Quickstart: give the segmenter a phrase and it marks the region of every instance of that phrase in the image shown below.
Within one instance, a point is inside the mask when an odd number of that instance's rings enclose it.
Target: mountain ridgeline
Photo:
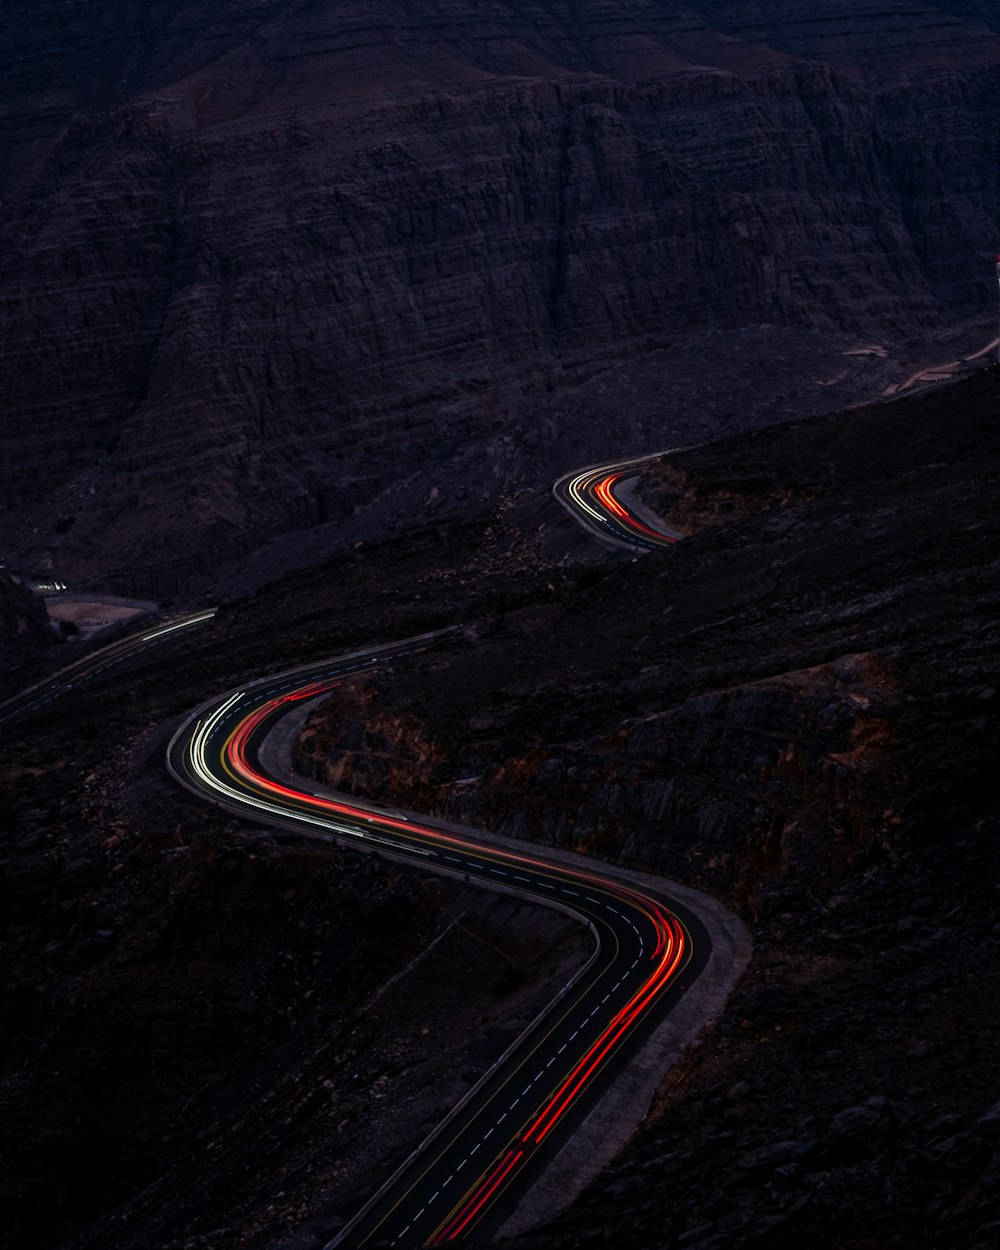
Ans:
[[[898,368],[934,357],[936,341],[965,330],[962,351],[987,342],[991,325],[990,255],[1000,234],[1000,20],[985,3],[818,3],[603,3],[296,3],[286,0],[38,5],[7,4],[0,93],[0,327],[0,521],[11,558],[124,590],[166,594],[204,586],[278,536],[325,525],[334,546],[443,510],[467,510],[590,458],[657,447],[816,407],[859,357],[818,362],[823,352],[877,350]],[[704,428],[681,403],[655,405],[667,384],[693,384],[739,347],[766,372],[774,362],[768,344],[739,337],[760,327],[813,338],[784,348],[788,390],[768,413],[724,394],[694,403]],[[836,400],[870,398],[886,379],[876,372]],[[608,377],[617,403],[610,421],[597,392]],[[672,354],[695,336],[696,364]]]

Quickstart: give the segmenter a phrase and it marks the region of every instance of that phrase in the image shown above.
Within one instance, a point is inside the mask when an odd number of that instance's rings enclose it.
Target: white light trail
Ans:
[[[414,854],[431,857],[431,851],[407,844],[403,848],[397,841],[364,831],[353,825],[332,820],[298,810],[290,813],[288,807],[258,797],[247,791],[228,784],[213,774],[208,763],[207,751],[211,738],[223,720],[244,696],[245,692],[239,691],[230,696],[203,722],[199,722],[188,746],[187,753],[192,770],[204,787],[240,804],[283,819],[292,815],[295,819],[340,835],[365,842],[383,845],[397,851],[403,849]],[[308,800],[308,795],[302,794],[303,800]]]
[[[216,615],[216,609],[211,609],[201,614],[188,618],[170,625],[165,626],[141,637],[141,642],[147,642],[180,629],[191,626],[212,618]]]

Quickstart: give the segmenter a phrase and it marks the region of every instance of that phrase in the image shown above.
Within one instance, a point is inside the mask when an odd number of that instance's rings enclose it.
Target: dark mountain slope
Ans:
[[[499,830],[657,869],[723,893],[755,924],[755,959],[716,1034],[664,1085],[653,1115],[628,1152],[561,1218],[512,1243],[522,1250],[621,1245],[709,1250],[817,1246],[822,1250],[993,1245],[1000,1183],[996,1045],[1000,924],[996,747],[1000,725],[1000,535],[996,513],[998,369],[909,402],[759,432],[681,454],[650,473],[649,496],[693,535],[674,549],[584,576],[572,601],[505,613],[468,654],[430,662],[334,697],[302,739],[301,766],[334,770],[341,783]]]
[[[4,690],[6,680],[26,661],[39,657],[54,641],[44,602],[22,585],[16,582],[0,570],[0,693]]]
[[[755,928],[755,959],[713,1036],[665,1083],[652,1118],[614,1168],[560,1219],[522,1238],[524,1248],[818,1246],[820,1250],[990,1245],[997,1206],[997,941],[997,746],[1000,685],[997,368],[917,398],[758,432],[677,455],[649,476],[648,496],[693,533],[672,551],[579,564],[562,557],[577,530],[549,496],[526,496],[488,518],[418,527],[394,540],[367,544],[225,608],[215,623],[5,729],[0,748],[0,938],[5,971],[0,1060],[5,1231],[10,1246],[179,1250],[315,1250],[484,1062],[574,953],[568,937],[506,912],[461,887],[234,825],[169,784],[161,763],[172,723],[207,695],[294,663],[447,624],[465,625],[460,636],[339,697],[302,739],[302,762],[402,802],[676,874],[727,898]],[[415,969],[373,1004],[370,998],[416,958]],[[511,998],[509,967],[526,976]]]

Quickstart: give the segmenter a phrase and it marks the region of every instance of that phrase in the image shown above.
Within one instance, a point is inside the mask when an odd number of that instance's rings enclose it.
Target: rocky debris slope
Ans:
[[[903,778],[890,750],[893,722],[902,709],[891,671],[877,655],[867,653],[842,656],[832,663],[692,696],[660,711],[648,698],[642,714],[624,719],[604,738],[555,744],[534,739],[524,753],[505,757],[498,750],[497,730],[508,736],[520,721],[511,705],[471,715],[470,738],[458,751],[410,713],[376,711],[374,683],[332,696],[329,713],[319,712],[300,740],[296,767],[339,788],[494,829],[503,834],[559,846],[673,876],[699,879],[743,897],[755,897],[761,881],[843,872],[844,863],[883,839]]]
[[[116,5],[104,28],[87,5],[40,9],[17,0],[7,19],[0,127],[2,277],[0,523],[22,558],[129,593],[158,596],[205,585],[276,536],[326,525],[326,550],[447,509],[469,513],[506,490],[621,451],[688,443],[710,431],[869,398],[943,334],[958,335],[964,351],[989,336],[988,258],[997,237],[1000,34],[969,6],[826,3],[794,23],[786,6],[622,4],[482,4],[350,6],[267,0],[252,6],[188,0]],[[756,370],[787,382],[775,404],[713,390],[714,360],[739,346],[757,351]],[[740,337],[760,325],[791,335],[780,345]],[[674,355],[668,349],[712,330],[724,338]]]

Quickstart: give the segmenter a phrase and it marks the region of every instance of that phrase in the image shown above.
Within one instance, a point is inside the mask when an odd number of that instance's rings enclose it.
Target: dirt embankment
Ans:
[[[55,640],[48,624],[44,602],[0,570],[0,696],[12,680],[16,671],[29,661],[39,659]]]

